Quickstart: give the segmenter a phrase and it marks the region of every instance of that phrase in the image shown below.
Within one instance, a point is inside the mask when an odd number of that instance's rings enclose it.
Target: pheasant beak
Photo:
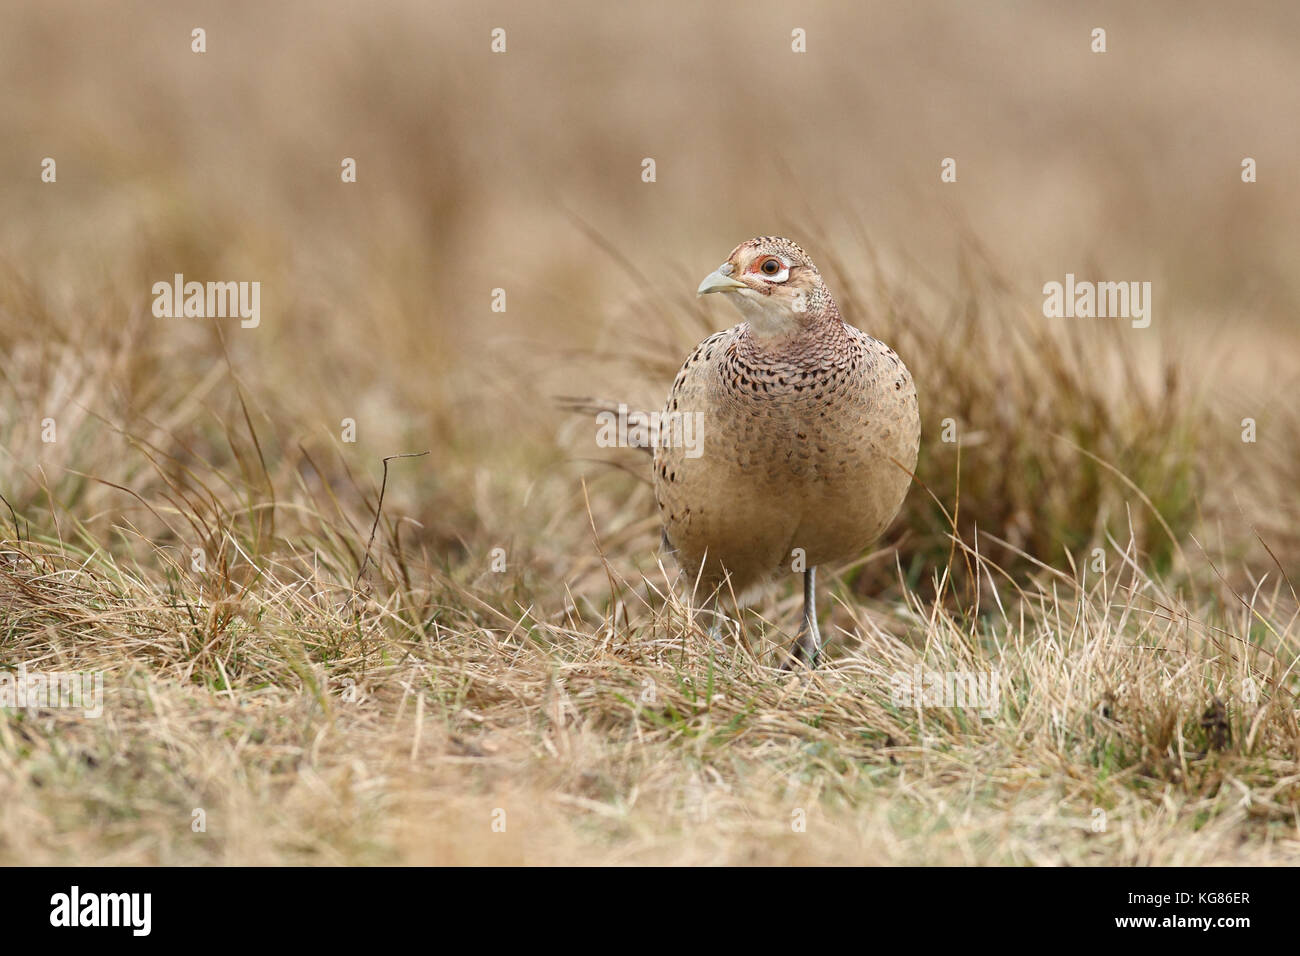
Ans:
[[[735,279],[731,278],[729,274],[733,271],[734,267],[731,263],[724,263],[719,269],[709,274],[701,283],[697,290],[697,295],[702,296],[709,293],[724,292],[733,292],[737,290],[747,288],[745,284]]]

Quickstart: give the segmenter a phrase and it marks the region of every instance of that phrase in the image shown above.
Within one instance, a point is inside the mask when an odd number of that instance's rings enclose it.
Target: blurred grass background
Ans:
[[[1037,312],[1043,283],[1065,275],[1154,283],[1155,329],[1142,332],[1099,321],[1030,319],[1047,347],[1112,332],[1097,351],[1128,354],[1159,388],[1169,363],[1230,422],[1247,414],[1271,423],[1295,378],[1299,190],[1295,186],[1298,12],[1287,5],[1101,4],[1087,10],[945,4],[814,5],[796,14],[780,4],[660,5],[644,8],[457,4],[116,5],[109,11],[56,3],[13,9],[0,44],[4,77],[0,257],[7,272],[0,337],[9,360],[8,488],[31,501],[33,459],[66,466],[68,450],[31,444],[33,423],[47,414],[75,424],[89,410],[133,431],[156,409],[212,403],[215,415],[153,424],[197,431],[186,444],[220,464],[215,430],[233,398],[209,376],[222,351],[214,323],[151,317],[151,282],[172,276],[261,281],[264,318],[259,330],[222,329],[233,365],[281,453],[337,435],[344,416],[359,422],[354,464],[394,451],[439,447],[430,468],[408,469],[393,498],[434,528],[456,513],[440,544],[467,534],[485,514],[452,490],[454,473],[487,465],[504,479],[553,443],[540,398],[575,374],[574,348],[662,362],[650,376],[608,361],[584,371],[593,387],[656,406],[691,336],[672,327],[697,279],[743,237],[777,231],[801,240],[836,277],[840,298],[865,290],[850,319],[882,337],[892,333],[920,380],[928,427],[949,416],[979,432],[983,401],[1036,375],[1024,365],[983,366],[1011,339],[1009,310]],[[1126,383],[1103,380],[1110,353],[1043,397],[1045,419],[1066,412],[1080,387],[1123,401]],[[978,500],[993,519],[1064,533],[1003,484]],[[970,470],[1007,463],[996,440],[985,459],[971,447]],[[115,454],[105,479],[128,478],[136,462]],[[1246,502],[1248,520],[1267,520],[1277,502]],[[939,160],[957,158],[958,183],[939,183]],[[1092,26],[1108,29],[1108,53],[1089,52]],[[340,183],[342,157],[358,159],[359,183]],[[58,184],[39,182],[42,157],[58,160]],[[1240,182],[1240,159],[1259,161],[1259,183]],[[508,53],[490,53],[489,31],[507,29]],[[792,27],[808,31],[808,53],[790,52]],[[208,52],[189,52],[192,27],[207,30]],[[490,312],[491,289],[507,289],[508,312]],[[640,181],[644,156],[657,160],[658,182]],[[997,299],[970,286],[995,274]],[[733,316],[711,313],[697,328],[729,325]],[[988,316],[974,324],[965,313],[977,297]],[[1280,428],[1263,427],[1261,444],[1280,442]],[[885,282],[907,300],[881,302]]]

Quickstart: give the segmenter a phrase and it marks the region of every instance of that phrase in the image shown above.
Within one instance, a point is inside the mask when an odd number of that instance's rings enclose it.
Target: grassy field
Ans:
[[[0,357],[0,673],[102,674],[103,715],[65,707],[0,708],[0,864],[565,863],[1282,864],[1300,863],[1300,599],[1300,326],[1297,9],[1287,4],[1101,4],[1086,11],[960,3],[640,6],[286,3],[121,4],[104,10],[61,1],[9,7],[0,37]],[[595,421],[557,408],[555,396],[583,394],[657,409],[689,348],[736,316],[693,290],[738,241],[787,234],[809,249],[850,321],[895,347],[916,377],[924,426],[916,484],[879,549],[822,577],[830,662],[811,674],[775,667],[797,624],[800,590],[793,576],[740,615],[740,642],[711,643],[662,554],[647,461],[638,451],[597,448]],[[1065,278],[1152,282],[1152,321],[1044,317],[1042,288]],[[259,281],[261,320],[154,316],[154,283]],[[992,708],[899,701],[900,674],[996,675]],[[1089,50],[1095,26],[1107,28],[1107,53]],[[940,182],[943,158],[956,158],[957,182]],[[806,29],[807,53],[791,51],[791,29]],[[1257,160],[1258,182],[1242,182],[1242,158]]]

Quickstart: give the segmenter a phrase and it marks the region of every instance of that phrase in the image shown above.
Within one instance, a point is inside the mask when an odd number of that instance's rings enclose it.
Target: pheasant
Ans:
[[[816,613],[816,566],[854,558],[878,538],[897,514],[908,490],[918,454],[920,429],[917,396],[912,377],[894,350],[845,322],[814,263],[800,246],[785,238],[759,237],[740,244],[699,286],[698,295],[724,294],[738,307],[745,321],[703,340],[684,362],[673,384],[661,422],[669,424],[695,414],[702,441],[693,449],[672,438],[681,431],[661,424],[654,450],[654,487],[663,522],[663,541],[712,607],[726,590],[744,603],[773,576],[787,569],[803,572],[803,612],[791,659],[815,666],[822,644]]]

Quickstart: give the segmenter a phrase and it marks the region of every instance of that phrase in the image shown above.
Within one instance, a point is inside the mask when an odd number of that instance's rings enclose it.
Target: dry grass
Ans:
[[[63,709],[0,711],[0,863],[916,863],[1293,864],[1300,858],[1296,486],[1300,479],[1293,229],[1300,197],[1276,172],[1300,146],[1283,116],[1300,71],[1279,38],[1295,32],[1290,8],[1174,15],[1158,5],[1105,11],[1114,51],[1101,63],[1075,51],[1092,24],[1063,13],[984,11],[953,3],[848,15],[838,4],[806,12],[811,52],[792,63],[786,24],[769,37],[761,7],[738,23],[690,6],[598,13],[392,3],[375,9],[225,5],[195,12],[30,7],[0,39],[3,80],[32,94],[5,102],[0,263],[0,668],[104,673],[104,716]],[[897,347],[916,375],[925,425],[917,488],[880,550],[826,578],[831,662],[794,677],[770,666],[796,618],[797,587],[786,581],[741,619],[743,639],[724,651],[709,642],[658,556],[654,507],[638,455],[594,449],[592,422],[562,416],[548,398],[580,390],[657,406],[685,349],[730,318],[692,300],[694,285],[741,237],[788,232],[811,249],[852,320]],[[1156,284],[1154,326],[1043,319],[1040,288],[1068,271]],[[151,316],[151,283],[173,275],[263,282],[263,325]],[[892,682],[917,669],[999,676],[994,709],[900,705]],[[763,113],[720,104],[716,93],[762,70],[787,97]],[[510,31],[510,54],[492,61],[485,40],[498,15]],[[959,186],[937,194],[937,156],[960,160]],[[385,455],[431,451],[389,462],[382,517],[369,550]],[[34,156],[58,157],[59,184],[39,184]],[[1261,183],[1236,183],[1237,162],[1261,156]],[[188,53],[189,29],[207,23],[210,53]],[[359,183],[337,182],[343,155],[359,156]],[[658,157],[660,182],[639,183],[641,156]],[[508,313],[488,311],[494,287],[508,289]],[[666,12],[676,24],[667,47],[653,41]],[[1241,418],[1258,420],[1259,442],[1241,442]],[[341,419],[356,419],[358,442],[340,441]],[[35,84],[42,62],[70,64]],[[938,440],[949,417],[960,441]]]

